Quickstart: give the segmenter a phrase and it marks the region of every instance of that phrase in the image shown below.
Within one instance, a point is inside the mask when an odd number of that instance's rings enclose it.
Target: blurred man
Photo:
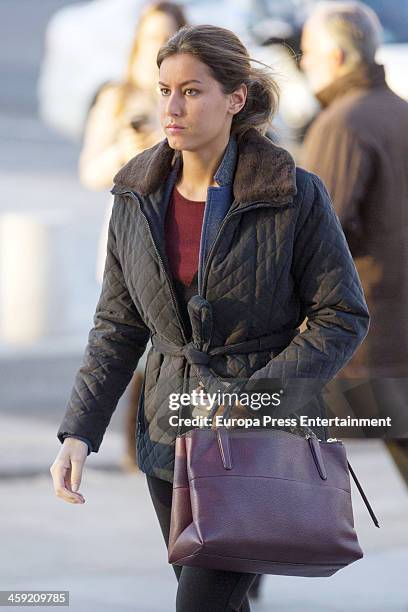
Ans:
[[[322,107],[322,111],[307,132],[302,158],[303,166],[322,177],[331,195],[361,278],[371,316],[370,329],[365,340],[341,373],[342,378],[370,377],[375,383],[371,388],[381,411],[407,414],[408,392],[407,385],[408,369],[408,104],[389,89],[385,81],[384,68],[375,62],[375,55],[381,39],[381,26],[376,15],[370,8],[359,2],[321,2],[304,25],[301,44],[303,54],[301,64]],[[364,412],[364,399],[357,412]],[[399,377],[399,381],[390,381],[389,377]]]

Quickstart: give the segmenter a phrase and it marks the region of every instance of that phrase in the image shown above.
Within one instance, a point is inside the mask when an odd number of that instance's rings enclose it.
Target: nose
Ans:
[[[167,99],[167,103],[166,107],[167,115],[171,117],[178,117],[182,115],[184,111],[184,102],[183,97],[179,95],[177,91],[174,91]]]
[[[299,65],[301,69],[303,72],[307,72],[307,70],[311,62],[313,57],[313,53],[311,53],[310,49],[305,44],[303,47],[301,43],[300,50],[300,58]]]

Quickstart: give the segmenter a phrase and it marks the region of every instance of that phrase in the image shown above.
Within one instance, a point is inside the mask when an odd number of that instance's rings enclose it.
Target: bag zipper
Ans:
[[[365,504],[370,515],[376,527],[380,527],[378,520],[359,481],[350,463],[347,458],[347,463],[349,471]],[[326,440],[320,440],[316,435],[307,434],[306,439],[312,438],[316,438],[317,442],[330,443],[336,443],[343,444],[342,440],[335,438],[329,438]],[[319,459],[323,462],[322,457]],[[315,457],[314,455],[315,463],[316,461]]]

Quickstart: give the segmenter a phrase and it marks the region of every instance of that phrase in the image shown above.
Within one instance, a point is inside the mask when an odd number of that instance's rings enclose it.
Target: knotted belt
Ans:
[[[243,354],[267,350],[287,345],[297,334],[291,331],[270,334],[265,336],[237,343],[215,347],[208,350],[201,350],[193,341],[181,346],[176,345],[161,338],[156,334],[152,336],[151,340],[154,348],[162,354],[180,357],[184,356],[190,365],[208,365],[213,357],[218,355]]]
[[[210,368],[210,362],[213,357],[219,355],[244,354],[279,348],[285,348],[300,331],[298,328],[270,334],[250,340],[210,348],[213,330],[212,304],[199,295],[195,295],[190,298],[187,307],[192,329],[192,340],[181,346],[170,342],[155,334],[151,336],[152,347],[162,354],[186,358],[183,376],[183,393],[189,389],[189,370],[192,365],[198,380],[207,393],[217,393],[223,388],[223,383],[216,373]],[[246,383],[239,379],[229,382],[228,393],[239,393]],[[215,402],[208,416],[212,418],[220,406]],[[230,400],[228,409],[232,409],[233,404]],[[179,424],[177,436],[181,430]]]
[[[192,328],[192,340],[184,345],[180,346],[163,339],[156,333],[151,338],[153,347],[162,354],[186,358],[188,364],[193,365],[199,373],[207,374],[208,370],[205,366],[209,365],[212,357],[219,355],[244,354],[252,352],[257,352],[287,346],[290,342],[299,332],[299,328],[274,333],[253,339],[231,344],[209,348],[211,342],[213,327],[212,307],[210,302],[198,295],[194,295],[189,301],[187,306]]]

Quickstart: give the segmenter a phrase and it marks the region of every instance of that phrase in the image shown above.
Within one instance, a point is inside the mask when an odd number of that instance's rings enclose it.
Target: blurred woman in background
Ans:
[[[79,172],[81,183],[90,190],[107,190],[111,188],[114,175],[134,156],[163,139],[163,133],[157,117],[157,89],[158,71],[156,59],[159,48],[179,29],[187,23],[181,7],[171,2],[157,2],[147,6],[139,19],[127,66],[125,78],[122,82],[111,82],[103,85],[97,94],[88,115],[79,162]],[[124,469],[137,470],[135,438],[137,411],[146,359],[142,357],[127,390],[126,431],[126,451],[122,462]],[[107,235],[113,200],[110,195],[106,210],[98,246],[96,275],[101,285],[106,254]]]

